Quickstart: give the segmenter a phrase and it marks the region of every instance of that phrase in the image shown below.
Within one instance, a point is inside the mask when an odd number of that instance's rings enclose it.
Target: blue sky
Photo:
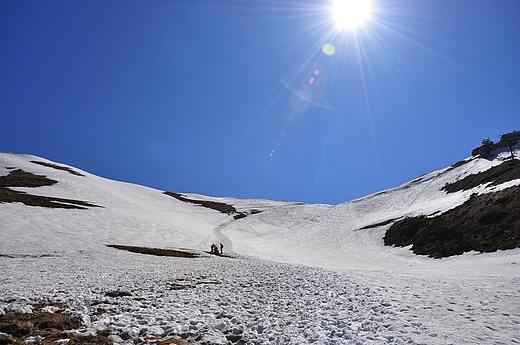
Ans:
[[[502,133],[520,129],[520,0],[449,0],[413,1],[373,0],[371,18],[357,29],[338,31],[328,1],[229,0],[157,1],[7,1],[0,3],[0,151],[32,154],[71,165],[107,178],[141,184],[163,190],[219,196],[271,199],[336,204],[395,186],[464,159],[486,136],[496,141]],[[324,53],[323,46],[328,43],[336,49],[332,55]]]

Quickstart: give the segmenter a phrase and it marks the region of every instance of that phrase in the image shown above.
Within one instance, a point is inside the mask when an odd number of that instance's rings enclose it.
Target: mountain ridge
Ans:
[[[26,193],[36,197],[86,201],[101,206],[81,209],[52,208],[15,202],[0,202],[0,342],[12,344],[38,343],[168,344],[232,345],[239,344],[433,344],[492,344],[517,342],[520,317],[518,313],[520,248],[481,253],[473,251],[438,259],[415,253],[415,243],[404,246],[385,246],[384,237],[398,222],[415,217],[433,220],[482,197],[493,197],[492,205],[501,206],[508,202],[500,193],[517,192],[520,180],[514,179],[493,185],[491,181],[448,193],[443,187],[472,180],[480,173],[496,174],[505,157],[499,155],[493,160],[474,158],[431,173],[397,187],[338,205],[306,204],[275,201],[209,197],[195,194],[166,194],[161,190],[110,180],[34,156],[0,154],[0,185],[13,193]],[[41,181],[25,188],[4,177],[19,169],[18,175]],[[508,218],[500,215],[476,220],[489,226]],[[210,244],[223,243],[223,253],[209,252]],[[224,204],[233,206],[235,213],[222,212]],[[68,324],[69,317],[82,323]],[[234,218],[243,212],[246,217]]]

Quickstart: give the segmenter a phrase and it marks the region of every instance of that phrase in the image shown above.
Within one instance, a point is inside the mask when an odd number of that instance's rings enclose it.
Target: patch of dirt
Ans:
[[[8,188],[0,187],[0,203],[14,203],[19,202],[29,206],[52,208],[75,209],[88,209],[88,207],[103,207],[98,205],[92,204],[84,201],[68,199],[34,195],[19,191],[15,191]]]
[[[139,247],[135,246],[117,245],[107,245],[107,247],[116,248],[114,249],[124,250],[136,253],[151,255],[160,256],[166,256],[188,258],[197,258],[201,256],[198,254],[186,251],[165,249],[155,248]]]
[[[9,174],[5,176],[0,176],[0,203],[14,203],[19,202],[29,206],[53,208],[76,209],[86,209],[89,207],[103,207],[83,201],[70,199],[43,196],[35,195],[20,191],[16,191],[7,187],[25,187],[34,188],[46,186],[51,186],[59,182],[58,181],[50,179],[43,175],[37,175],[20,169],[9,171]]]
[[[481,252],[494,252],[498,250],[514,249],[520,247],[520,186],[515,186],[498,192],[479,195],[474,195],[463,204],[438,216],[429,218],[425,216],[406,218],[398,221],[391,226],[383,238],[385,245],[404,247],[412,244],[412,251],[416,254],[439,258],[457,255],[474,250]]]
[[[520,178],[520,161],[515,159],[516,160],[509,160],[504,162],[499,165],[485,171],[475,174],[470,175],[460,180],[450,184],[446,184],[442,189],[448,193],[456,192],[462,190],[468,190],[483,184],[488,183],[492,186],[498,185],[512,180]]]
[[[178,193],[170,192],[164,192],[164,194],[175,198],[181,201],[195,204],[218,211],[222,213],[229,214],[237,213],[236,209],[231,205],[219,202],[204,200],[195,200],[187,198],[183,195]]]
[[[81,176],[83,177],[84,175],[68,167],[58,165],[50,163],[38,161],[29,161],[32,163],[37,164],[48,167],[69,172],[69,173],[77,176]]]
[[[4,176],[0,176],[0,187],[28,187],[33,188],[47,186],[51,186],[59,182],[58,181],[50,179],[43,175],[38,175],[25,171],[21,169],[15,169],[17,170],[10,171],[8,175]]]
[[[106,335],[100,334],[93,336],[83,336],[71,335],[65,331],[76,329],[83,327],[81,322],[72,318],[67,314],[61,313],[37,312],[31,314],[27,313],[12,312],[0,315],[0,331],[11,336],[0,336],[0,344],[26,345],[31,340],[38,344],[51,345],[56,345],[55,341],[69,339],[67,344],[72,345],[86,344],[107,345],[112,345],[112,342]]]
[[[233,219],[238,220],[246,217],[250,214],[257,214],[263,212],[255,209],[250,210],[250,213],[244,212],[239,212],[231,205],[219,202],[203,200],[196,200],[190,199],[183,195],[178,193],[170,192],[164,192],[164,194],[175,198],[181,201],[195,204],[218,211],[222,213],[230,215],[234,214]]]

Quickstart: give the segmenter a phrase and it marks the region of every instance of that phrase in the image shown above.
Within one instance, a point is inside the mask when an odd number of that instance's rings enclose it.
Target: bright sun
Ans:
[[[354,29],[362,25],[369,18],[371,10],[371,0],[334,0],[332,8],[333,15],[337,25],[339,29]]]

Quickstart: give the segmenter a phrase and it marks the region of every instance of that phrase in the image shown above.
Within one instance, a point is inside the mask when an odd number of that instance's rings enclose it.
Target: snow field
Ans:
[[[162,338],[180,336],[196,343],[226,344],[233,343],[266,344],[298,344],[311,343],[328,344],[413,343],[411,335],[394,327],[398,320],[395,305],[384,300],[376,290],[355,282],[346,275],[318,269],[265,262],[253,259],[239,259],[210,258],[189,259],[154,257],[108,249],[103,255],[81,253],[65,257],[21,258],[0,258],[0,262],[6,269],[0,281],[1,311],[16,309],[27,310],[27,303],[41,301],[63,302],[88,325],[81,334],[108,331],[113,333],[115,342],[137,339],[144,343],[147,336]],[[128,291],[132,296],[112,298],[105,296],[106,291]],[[424,332],[424,328],[410,323],[409,327],[420,333]]]
[[[4,273],[0,279],[0,313],[12,310],[30,310],[29,304],[37,302],[61,302],[70,307],[68,311],[80,316],[88,327],[77,332],[84,335],[107,330],[115,343],[149,343],[171,337],[182,337],[195,344],[496,344],[511,344],[520,341],[520,316],[517,303],[520,299],[520,278],[501,276],[456,277],[385,271],[355,271],[344,273],[297,265],[281,264],[248,258],[233,259],[213,257],[190,259],[148,256],[108,248],[95,252],[79,252],[52,257],[0,257],[0,264]],[[132,296],[114,298],[105,296],[108,291],[128,291]]]

